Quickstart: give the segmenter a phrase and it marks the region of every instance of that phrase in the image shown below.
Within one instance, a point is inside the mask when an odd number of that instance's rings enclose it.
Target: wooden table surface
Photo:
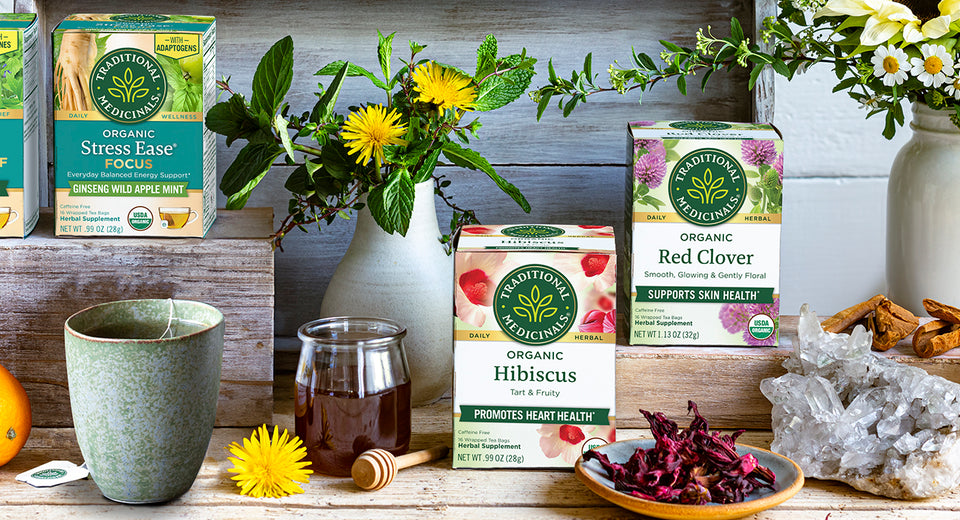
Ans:
[[[82,458],[72,428],[44,428],[34,429],[24,450],[8,464],[0,468],[0,518],[207,518],[381,518],[385,519],[462,518],[571,518],[594,519],[641,518],[636,514],[605,502],[582,485],[571,470],[452,470],[450,458],[401,471],[391,485],[377,492],[363,492],[348,479],[313,475],[303,494],[276,499],[258,499],[241,496],[230,476],[225,446],[252,433],[250,428],[216,428],[205,462],[192,488],[178,499],[160,506],[133,506],[117,504],[103,498],[90,478],[51,488],[36,488],[13,480],[16,474],[52,460],[66,460],[80,464]],[[946,520],[960,518],[960,491],[936,500],[900,501],[885,499],[855,490],[842,483],[807,479],[805,487],[793,498],[775,508],[748,518],[773,520],[912,519]],[[412,451],[451,441],[451,400],[445,399],[433,405],[414,409]],[[281,374],[276,385],[275,423],[293,430],[292,390],[289,375]],[[742,442],[767,449],[772,438],[770,431],[749,431],[740,438]],[[618,440],[649,436],[649,430],[619,429]]]

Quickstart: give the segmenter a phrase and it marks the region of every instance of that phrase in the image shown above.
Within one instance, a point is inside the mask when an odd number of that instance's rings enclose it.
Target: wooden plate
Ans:
[[[737,451],[741,454],[752,453],[760,464],[772,470],[776,477],[775,489],[763,489],[754,491],[743,502],[731,504],[688,505],[664,503],[637,498],[614,489],[614,484],[607,476],[606,472],[596,460],[584,462],[582,458],[575,465],[576,475],[589,489],[608,501],[632,511],[657,518],[676,520],[722,520],[740,518],[775,506],[794,496],[802,487],[804,482],[803,471],[792,460],[770,451],[737,443]],[[634,439],[609,444],[595,449],[607,456],[611,462],[625,463],[638,447],[651,448],[655,445],[654,439]]]

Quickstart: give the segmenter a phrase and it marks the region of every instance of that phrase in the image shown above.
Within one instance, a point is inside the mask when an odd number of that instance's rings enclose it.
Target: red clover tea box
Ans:
[[[5,136],[0,147],[0,237],[24,237],[33,230],[39,218],[40,140],[40,106],[43,101],[39,84],[40,69],[43,62],[39,57],[39,30],[36,14],[0,14],[0,135]]]
[[[686,121],[630,122],[628,127],[627,216],[628,221],[624,267],[624,292],[629,294],[629,344],[666,345],[720,345],[757,346],[777,345],[779,330],[779,272],[783,166],[783,141],[773,125]]]
[[[517,225],[509,226],[466,226],[459,236],[455,259],[455,342],[454,346],[453,463],[454,468],[530,468],[571,467],[583,451],[615,440],[615,386],[616,260],[613,228],[603,226]]]

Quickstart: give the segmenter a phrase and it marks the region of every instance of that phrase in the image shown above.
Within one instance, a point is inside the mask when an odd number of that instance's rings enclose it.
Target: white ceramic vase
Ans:
[[[416,184],[414,207],[407,235],[388,234],[382,230],[367,210],[360,210],[351,243],[336,270],[324,295],[320,310],[322,316],[365,316],[393,319],[408,330],[404,343],[411,376],[413,406],[419,406],[434,402],[450,389],[452,383],[453,269],[452,257],[447,255],[439,240],[440,235],[437,222],[433,181]]]
[[[923,298],[930,298],[952,305],[960,305],[960,277],[957,272],[960,261],[960,131],[948,116],[952,111],[933,110],[924,104],[913,103],[913,137],[899,152],[892,166],[888,184],[887,209],[886,275],[889,298],[918,315],[926,315],[922,305]]]

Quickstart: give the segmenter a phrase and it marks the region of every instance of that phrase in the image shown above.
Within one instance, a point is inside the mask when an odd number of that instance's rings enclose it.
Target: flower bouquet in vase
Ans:
[[[207,128],[225,136],[228,147],[238,139],[247,141],[221,179],[220,189],[228,196],[227,209],[242,208],[253,191],[278,160],[295,167],[284,185],[290,193],[289,210],[272,239],[278,248],[290,231],[315,225],[319,228],[358,213],[355,234],[325,293],[320,312],[323,316],[344,315],[383,317],[396,321],[409,330],[405,341],[415,405],[434,401],[450,388],[452,373],[452,261],[445,246],[459,226],[478,222],[474,211],[455,205],[443,191],[452,184],[435,170],[443,162],[483,173],[527,212],[531,207],[518,189],[500,176],[485,158],[467,146],[481,126],[474,113],[498,109],[518,99],[529,86],[535,61],[524,52],[499,57],[497,39],[489,34],[478,47],[475,73],[420,57],[426,46],[410,41],[408,59],[394,72],[392,60],[394,34],[378,34],[377,54],[381,76],[348,61],[335,61],[317,70],[316,75],[333,77],[326,87],[319,83],[316,104],[308,111],[296,114],[284,100],[293,78],[293,41],[289,36],[278,41],[262,58],[256,70],[250,100],[232,89],[225,79],[218,86],[231,96],[208,111]],[[334,110],[345,80],[352,77],[363,77],[384,93],[382,102],[363,101],[343,115]],[[450,232],[441,234],[437,224],[435,195],[452,210]]]

